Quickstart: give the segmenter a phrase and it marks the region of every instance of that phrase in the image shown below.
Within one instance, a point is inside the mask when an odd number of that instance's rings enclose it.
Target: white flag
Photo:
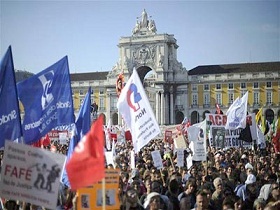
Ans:
[[[247,107],[248,97],[248,91],[247,91],[242,98],[237,98],[229,108],[227,112],[226,113],[227,117],[227,121],[225,127],[225,129],[234,130],[240,128],[245,128],[246,126]]]
[[[118,109],[131,132],[134,149],[136,153],[150,141],[160,133],[160,129],[153,112],[145,92],[142,84],[138,75],[137,71],[134,69],[132,74],[130,78],[123,89],[119,97],[117,104]]]

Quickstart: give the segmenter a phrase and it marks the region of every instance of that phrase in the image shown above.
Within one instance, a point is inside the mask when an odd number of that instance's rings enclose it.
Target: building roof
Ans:
[[[267,71],[274,72],[280,71],[280,62],[265,62],[261,63],[249,63],[235,64],[215,65],[208,65],[198,66],[188,71],[188,75],[192,75],[211,74],[215,74],[232,73],[236,73],[263,72]]]
[[[70,75],[71,81],[80,81],[97,80],[106,80],[107,78],[108,73],[110,72],[106,71],[103,71],[105,72],[96,72],[80,73],[71,73]]]

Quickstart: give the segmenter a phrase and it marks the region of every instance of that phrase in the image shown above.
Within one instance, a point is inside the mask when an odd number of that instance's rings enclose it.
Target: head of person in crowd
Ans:
[[[253,204],[253,210],[264,210],[266,203],[266,201],[264,199],[260,198],[259,198],[255,200]]]
[[[151,192],[156,192],[160,194],[163,192],[163,185],[161,181],[157,180],[156,181],[152,181],[151,184]]]
[[[268,202],[272,202],[279,201],[280,199],[280,191],[279,184],[275,182],[273,183],[272,183],[269,190],[268,201]]]
[[[143,206],[145,209],[146,210],[157,210],[161,209],[161,201],[160,194],[156,192],[152,192],[148,194],[146,198]]]
[[[219,194],[223,192],[224,187],[223,180],[219,177],[218,177],[214,179],[213,184],[215,188],[215,191]]]
[[[222,206],[222,210],[234,210],[234,200],[232,196],[227,196],[229,197],[225,197],[225,199],[223,201]]]
[[[210,199],[207,193],[203,190],[198,190],[197,194],[196,195],[196,206],[197,206],[196,210],[208,210],[209,208],[210,203]]]
[[[160,171],[155,168],[151,169],[151,180],[154,181],[161,181],[162,179]]]
[[[17,202],[14,200],[8,200],[5,202],[5,206],[4,204],[5,209],[10,210],[17,210],[18,208]]]
[[[186,182],[186,184],[184,188],[184,192],[188,195],[194,193],[196,191],[197,185],[196,187],[196,182],[194,180],[190,179]]]
[[[254,169],[251,163],[250,164],[249,162],[245,164],[245,168],[247,175],[252,174]]]
[[[137,191],[135,189],[129,188],[126,193],[124,197],[123,196],[123,200],[122,205],[125,207],[121,209],[129,209],[131,208],[136,209],[138,207],[142,207],[142,206],[139,201],[138,194],[137,196]]]
[[[141,184],[140,180],[133,180],[131,184],[130,183],[130,188],[135,190],[137,193],[137,197],[138,195],[139,199],[142,194]]]
[[[230,197],[233,199],[234,203],[234,210],[243,210],[243,201],[241,197],[240,199],[240,197],[235,195],[235,196]]]
[[[168,184],[168,191],[173,195],[174,195],[178,196],[179,192],[179,184],[177,180],[178,179],[171,179]]]

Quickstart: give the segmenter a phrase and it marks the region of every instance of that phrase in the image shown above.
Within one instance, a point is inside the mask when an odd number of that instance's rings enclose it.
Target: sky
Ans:
[[[25,70],[36,74],[50,66],[67,55],[71,73],[95,72],[100,71],[110,71],[119,59],[119,51],[118,44],[121,37],[131,36],[137,19],[145,9],[155,22],[157,29],[157,34],[173,34],[179,46],[177,50],[177,59],[188,70],[200,65],[210,65],[246,63],[280,61],[280,0],[274,0],[241,0],[217,0],[191,1],[187,0],[175,1],[96,1],[90,0],[86,1],[80,0],[74,1],[64,0],[50,1],[34,0],[30,1],[18,0],[0,0],[0,56],[3,57],[7,49],[11,44],[13,54],[14,66],[16,70]]]

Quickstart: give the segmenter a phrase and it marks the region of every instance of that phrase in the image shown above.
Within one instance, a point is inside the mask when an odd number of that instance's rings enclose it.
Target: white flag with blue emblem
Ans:
[[[143,147],[147,144],[160,133],[160,129],[153,112],[145,92],[142,84],[138,75],[137,71],[134,69],[132,74],[130,78],[123,89],[119,97],[117,104],[118,109],[121,114],[131,133],[134,149],[136,153]]]
[[[244,97],[240,98],[238,97],[229,108],[227,112],[226,113],[227,117],[227,121],[225,127],[225,129],[234,130],[240,128],[245,128],[246,126],[247,109],[248,97],[248,91],[242,96]]]

